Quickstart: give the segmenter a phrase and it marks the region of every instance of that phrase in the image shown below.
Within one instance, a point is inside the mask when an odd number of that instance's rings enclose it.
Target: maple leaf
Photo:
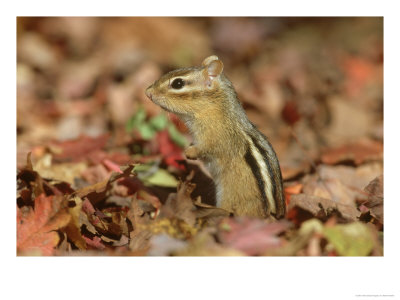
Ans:
[[[55,196],[46,196],[42,193],[34,201],[35,206],[34,209],[25,207],[26,208],[17,208],[17,252],[24,254],[36,254],[38,250],[40,255],[52,255],[59,241],[59,236],[56,230],[65,227],[70,221],[71,217],[66,210],[59,208],[63,197]]]

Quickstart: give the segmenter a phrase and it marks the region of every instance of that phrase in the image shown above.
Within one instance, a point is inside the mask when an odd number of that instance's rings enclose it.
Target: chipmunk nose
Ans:
[[[148,98],[152,99],[152,85],[150,86],[146,89],[145,93]]]

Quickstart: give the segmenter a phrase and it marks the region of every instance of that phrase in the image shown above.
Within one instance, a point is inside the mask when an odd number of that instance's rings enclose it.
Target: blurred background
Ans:
[[[86,137],[89,144],[100,137],[107,136],[106,150],[125,154],[114,159],[114,163],[121,164],[133,159],[135,155],[154,155],[162,151],[159,132],[138,119],[150,120],[163,112],[146,97],[143,90],[164,73],[176,68],[199,65],[205,57],[215,54],[225,63],[224,72],[233,83],[250,119],[270,140],[279,156],[285,181],[293,179],[312,170],[312,162],[335,163],[346,161],[357,164],[370,160],[382,160],[383,148],[383,18],[260,18],[156,18],[140,17],[136,18],[19,17],[17,23],[17,166],[25,165],[27,152],[33,151],[33,160],[50,151],[57,159],[57,143]],[[169,130],[170,137],[180,149],[191,140],[184,127],[173,115],[167,117],[177,131]],[[60,162],[72,159],[59,155]]]

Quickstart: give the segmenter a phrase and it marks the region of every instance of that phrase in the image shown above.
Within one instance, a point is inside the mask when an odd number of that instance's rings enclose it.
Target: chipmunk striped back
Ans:
[[[185,123],[193,136],[194,144],[185,150],[186,156],[190,159],[199,159],[203,161],[213,177],[217,192],[217,206],[224,208],[237,214],[261,217],[268,217],[273,215],[277,218],[285,216],[285,201],[283,193],[282,178],[278,160],[272,146],[264,135],[249,121],[232,85],[228,78],[222,72],[224,64],[215,56],[210,56],[204,60],[201,67],[194,67],[175,70],[164,75],[146,90],[147,96],[154,102],[166,110],[177,114]]]
[[[264,209],[267,214],[272,214],[279,218],[285,215],[285,201],[283,191],[281,172],[275,152],[267,139],[257,130],[253,124],[255,132],[253,132],[247,135],[248,147],[245,155],[245,159],[257,181],[258,188],[261,196]]]

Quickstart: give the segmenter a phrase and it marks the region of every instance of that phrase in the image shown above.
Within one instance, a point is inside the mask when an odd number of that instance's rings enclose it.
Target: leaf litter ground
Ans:
[[[382,21],[378,18],[297,19],[277,18],[121,18],[18,18],[17,115],[17,255],[195,255],[351,256],[383,255],[383,56]],[[225,64],[225,71],[233,83],[250,119],[270,140],[279,156],[282,170],[288,211],[285,219],[276,221],[234,216],[215,206],[215,187],[203,164],[184,160],[183,150],[191,141],[184,125],[173,115],[166,115],[144,95],[144,89],[168,69],[197,64],[216,49]],[[154,33],[150,40],[147,33],[150,29]]]

